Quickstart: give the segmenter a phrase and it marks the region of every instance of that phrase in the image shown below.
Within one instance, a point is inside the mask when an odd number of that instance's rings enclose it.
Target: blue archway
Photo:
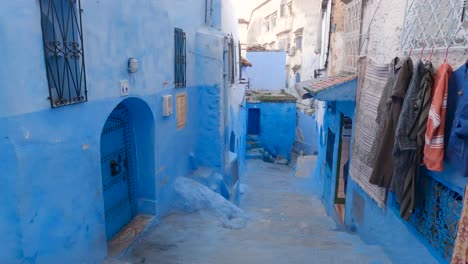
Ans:
[[[109,241],[138,214],[156,214],[156,195],[154,165],[155,161],[154,152],[154,119],[150,108],[143,100],[136,98],[128,98],[117,105],[107,119],[102,131],[100,143],[101,161],[101,170],[105,215],[106,236]]]

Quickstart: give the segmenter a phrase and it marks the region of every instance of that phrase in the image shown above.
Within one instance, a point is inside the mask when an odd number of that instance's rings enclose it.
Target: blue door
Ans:
[[[248,110],[248,128],[247,128],[249,136],[250,135],[258,135],[260,132],[260,109],[253,109],[253,108]]]
[[[101,169],[103,185],[106,228],[106,234],[108,241],[112,238],[124,227],[125,227],[136,214],[134,183],[132,164],[132,150],[133,140],[129,123],[129,118],[128,109],[121,103],[110,115],[103,129],[101,137]]]

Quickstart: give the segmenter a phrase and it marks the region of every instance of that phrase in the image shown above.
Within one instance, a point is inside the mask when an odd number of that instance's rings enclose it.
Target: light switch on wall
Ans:
[[[120,80],[121,86],[121,96],[128,96],[129,94],[129,85],[128,80],[122,80],[121,82]]]

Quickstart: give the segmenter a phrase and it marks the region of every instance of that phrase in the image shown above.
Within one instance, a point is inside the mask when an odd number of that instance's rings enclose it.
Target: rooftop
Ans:
[[[292,95],[287,93],[283,90],[276,91],[254,90],[256,91],[248,90],[250,91],[246,91],[246,100],[248,103],[269,102],[296,102],[297,98]]]
[[[357,75],[354,73],[345,72],[341,72],[335,76],[324,78],[320,78],[303,82],[296,84],[296,89],[303,99],[312,98],[324,101],[348,101],[355,100],[356,89],[357,85]]]

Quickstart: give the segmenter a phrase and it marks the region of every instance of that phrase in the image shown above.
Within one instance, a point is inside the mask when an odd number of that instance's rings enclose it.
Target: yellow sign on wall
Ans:
[[[185,127],[186,123],[187,115],[187,97],[186,93],[179,93],[181,94],[177,94],[176,98],[177,122],[177,128],[179,129]]]

